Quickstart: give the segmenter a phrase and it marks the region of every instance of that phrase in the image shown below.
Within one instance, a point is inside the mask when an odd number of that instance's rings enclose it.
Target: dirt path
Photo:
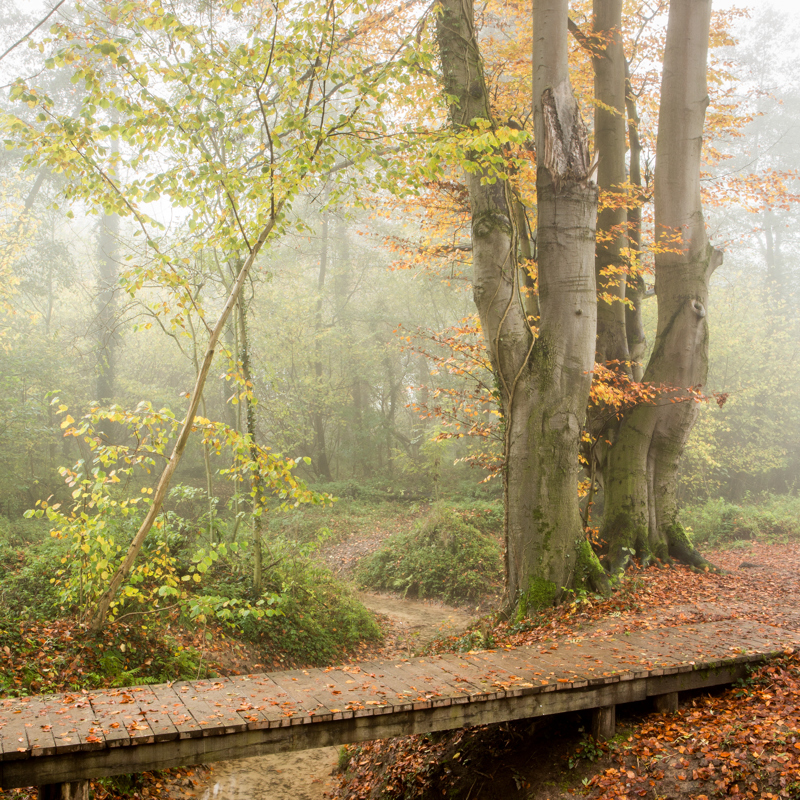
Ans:
[[[177,787],[170,793],[173,798],[199,798],[203,800],[323,800],[325,791],[331,792],[335,784],[333,776],[338,757],[338,747],[328,747],[300,752],[261,756],[216,764],[194,788],[188,789]]]
[[[457,608],[433,601],[425,601],[405,599],[395,595],[361,592],[358,597],[366,607],[383,619],[384,625],[389,627],[390,632],[395,638],[395,647],[398,652],[405,654],[416,652],[424,645],[440,635],[451,635],[463,632],[475,615],[462,608]],[[392,653],[386,652],[387,657],[391,657]]]

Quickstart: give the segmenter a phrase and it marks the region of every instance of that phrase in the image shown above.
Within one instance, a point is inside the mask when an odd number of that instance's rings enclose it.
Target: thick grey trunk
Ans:
[[[699,411],[688,390],[705,385],[708,368],[708,286],[713,271],[721,262],[721,253],[710,246],[705,229],[700,192],[700,167],[704,121],[707,104],[706,69],[711,0],[672,0],[665,51],[655,177],[655,216],[657,240],[668,249],[656,255],[656,291],[658,299],[658,324],[654,349],[644,376],[645,381],[674,388],[655,405],[636,408],[625,422],[611,453],[611,478],[607,486],[607,536],[611,543],[612,566],[623,567],[633,548],[643,557],[676,558],[699,567],[706,563],[693,549],[677,521],[676,485],[678,464]],[[648,487],[646,505],[639,494],[643,474]]]
[[[604,575],[583,536],[577,496],[579,439],[588,399],[589,375],[593,364],[596,317],[594,266],[594,237],[597,191],[591,180],[585,130],[569,82],[567,66],[567,0],[535,0],[534,5],[534,108],[538,153],[538,246],[539,332],[535,340],[522,298],[518,260],[519,230],[510,187],[502,181],[486,182],[487,172],[470,172],[467,177],[472,213],[474,294],[503,405],[505,429],[506,548],[508,604],[522,612],[556,602],[564,590],[588,580],[602,586]],[[438,31],[446,94],[457,99],[450,107],[451,122],[457,130],[469,127],[476,118],[492,122],[475,33],[471,1],[442,0]]]
[[[626,160],[626,95],[625,62],[621,35],[622,17],[622,0],[593,0],[594,32],[604,44],[603,49],[593,48],[594,85],[597,102],[595,113],[595,144],[598,160],[598,184],[601,195],[601,207],[598,213],[595,269],[598,295],[597,360],[600,364],[612,361],[622,362],[619,368],[627,371],[629,356],[625,308],[626,266],[623,254],[627,246],[627,193],[624,187],[628,178]]]

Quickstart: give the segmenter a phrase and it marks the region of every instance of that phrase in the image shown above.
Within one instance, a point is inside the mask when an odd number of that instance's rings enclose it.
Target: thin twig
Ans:
[[[25,41],[29,37],[50,18],[61,5],[63,5],[66,0],[60,0],[43,19],[38,22],[35,26],[22,37],[8,48],[0,57],[0,62],[19,45]]]

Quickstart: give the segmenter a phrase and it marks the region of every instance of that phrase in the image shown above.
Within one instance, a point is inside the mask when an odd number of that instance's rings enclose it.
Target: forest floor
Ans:
[[[336,748],[219,764],[212,769],[183,769],[145,776],[127,786],[120,780],[93,783],[94,800],[108,800],[124,795],[145,800],[200,798],[207,800],[295,800],[459,797],[474,800],[503,797],[542,800],[631,798],[705,800],[721,797],[800,798],[800,660],[790,654],[760,670],[743,686],[715,694],[684,698],[678,715],[655,715],[639,705],[619,710],[617,737],[599,746],[587,734],[587,717],[570,715],[536,723],[481,727],[444,735],[407,737],[340,751]],[[480,623],[480,637],[487,646],[502,642],[521,644],[583,637],[698,621],[734,618],[753,619],[796,630],[800,625],[800,542],[786,540],[782,543],[748,542],[706,555],[725,571],[721,574],[697,574],[681,568],[643,570],[630,575],[614,598],[604,601],[582,598],[517,626]],[[415,651],[457,650],[465,647],[464,626],[486,606],[457,608],[385,595],[364,594],[361,599],[380,616],[386,635],[382,642],[360,645],[353,659],[389,658]],[[205,643],[193,632],[175,630],[175,642],[184,648],[200,648],[206,661],[221,675],[275,668],[256,649],[221,635]],[[359,559],[376,548],[395,526],[386,524],[379,532],[357,531],[352,536],[338,535],[325,545],[320,556],[334,571],[347,576]],[[46,660],[51,648],[64,648],[79,632],[64,621],[48,631],[46,642],[30,623],[31,656]],[[87,668],[81,648],[69,668],[78,673]],[[33,796],[29,791],[0,791],[0,800]],[[24,675],[24,657],[3,666]],[[134,629],[130,631],[132,646],[139,646]],[[348,769],[336,777],[337,765]]]
[[[784,657],[755,671],[746,683],[729,690],[683,698],[678,714],[654,714],[642,703],[618,709],[617,736],[600,746],[588,736],[588,715],[573,714],[542,721],[479,727],[450,734],[408,737],[349,748],[350,765],[332,796],[339,799],[460,797],[475,800],[518,797],[527,800],[565,800],[577,797],[605,800],[634,798],[704,800],[725,797],[760,798],[800,798],[800,659],[788,650]],[[724,573],[697,574],[683,568],[651,569],[633,573],[620,592],[608,601],[579,601],[548,612],[527,626],[499,625],[487,632],[494,642],[518,645],[590,638],[611,633],[621,635],[637,629],[667,627],[688,622],[740,618],[797,630],[800,626],[800,542],[778,544],[749,543],[738,548],[706,554]],[[455,642],[440,641],[435,649],[445,651]]]

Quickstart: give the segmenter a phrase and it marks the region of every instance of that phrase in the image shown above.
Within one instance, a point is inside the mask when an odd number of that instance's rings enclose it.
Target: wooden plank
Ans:
[[[47,710],[52,723],[52,732],[57,753],[70,753],[82,750],[101,749],[106,746],[102,736],[95,733],[101,729],[96,724],[95,715],[87,695],[79,693],[71,693],[46,697]]]
[[[443,668],[440,659],[404,659],[396,662],[394,666],[394,672],[400,680],[404,680],[409,692],[408,700],[416,710],[436,706],[445,706],[452,703],[452,699],[464,693],[449,671]]]
[[[170,722],[174,727],[178,734],[179,739],[196,738],[203,736],[202,729],[170,684],[161,684],[150,687],[162,712],[166,714]]]
[[[113,747],[136,745],[169,740],[177,737],[178,733],[161,701],[155,693],[154,687],[135,687],[127,689],[115,689],[90,694],[89,698],[106,741],[106,746]]]
[[[400,662],[399,658],[396,662],[371,662],[364,666],[369,673],[375,675],[376,685],[381,686],[386,700],[393,713],[412,711],[414,704],[414,690],[407,684],[405,675],[396,669],[396,664]],[[333,675],[328,676],[337,681],[337,685],[342,686],[342,676],[335,670]]]
[[[208,730],[204,729],[204,733],[215,735],[231,733],[246,729],[247,725],[236,710],[238,705],[237,688],[227,677],[208,681],[190,683],[192,699],[192,707],[198,701],[204,703],[208,710]]]
[[[326,692],[330,692],[330,700],[325,701],[334,712],[334,718],[338,720],[340,714],[347,712],[357,716],[368,716],[381,713],[388,713],[395,707],[394,690],[386,681],[383,672],[379,672],[373,663],[362,664],[323,670],[322,681]]]
[[[287,715],[291,725],[311,723],[318,712],[329,713],[332,719],[336,713],[346,713],[340,710],[335,711],[324,703],[309,689],[310,684],[303,675],[302,683],[296,670],[282,673],[273,673],[270,677],[279,689],[284,692],[293,705],[293,709],[287,708]],[[320,685],[320,695],[326,689],[325,685]],[[332,706],[335,701],[335,696],[331,701]]]
[[[539,669],[525,669],[523,663],[512,656],[501,658],[495,653],[491,651],[479,652],[471,655],[475,659],[490,664],[494,664],[500,666],[510,674],[510,679],[505,682],[500,681],[499,686],[504,684],[510,689],[521,683],[528,683],[533,684],[538,678],[538,685],[542,686],[542,680],[556,684],[558,689],[574,687],[578,688],[588,685],[588,677],[573,667],[576,660],[571,650],[567,648],[560,654],[558,663],[551,657],[545,658],[538,652],[533,660],[533,665]]]
[[[30,700],[25,698],[23,699],[4,700],[2,704],[3,726],[0,730],[0,758],[4,761],[8,761],[26,759],[30,757],[30,750],[28,738],[28,731],[25,725],[25,718],[26,708]]]
[[[48,711],[48,703],[39,697],[33,697],[26,703],[25,712],[25,726],[27,731],[28,745],[31,751],[31,756],[36,757],[53,755],[57,752],[56,743],[52,730],[53,724]]]
[[[297,698],[305,714],[315,722],[331,719],[333,715],[332,709],[335,698],[323,679],[321,670],[296,670],[285,673],[286,677],[292,680],[292,693]]]
[[[393,707],[393,700],[394,690],[386,682],[381,671],[383,666],[376,662],[367,662],[344,668],[327,668],[323,670],[322,680],[327,691],[338,692],[331,698],[337,698],[335,704],[332,700],[329,706],[338,708],[341,704],[341,698],[347,694],[352,686],[348,681],[361,681],[362,700],[376,713],[388,713]]]
[[[616,668],[613,672],[608,668],[607,662],[600,658],[600,645],[594,642],[583,642],[579,650],[577,646],[574,655],[574,661],[582,664],[574,669],[591,685],[597,685],[616,682],[620,681],[619,672]],[[509,655],[516,657],[514,653]]]
[[[127,728],[135,721],[135,716],[128,704],[120,701],[124,699],[122,689],[115,692],[101,692],[89,695],[91,703],[103,732],[107,747],[130,746],[131,738]]]
[[[634,648],[626,640],[620,639],[604,639],[602,643],[594,646],[594,650],[604,662],[608,674],[603,676],[621,682],[642,677],[655,667],[643,666]]]
[[[130,690],[135,705],[138,709],[136,713],[138,724],[132,734],[132,744],[139,744],[137,733],[143,733],[140,725],[146,722],[152,733],[155,742],[168,741],[179,737],[179,732],[171,719],[163,694],[157,694],[152,686],[142,686]]]
[[[511,673],[498,666],[488,672],[483,661],[468,654],[462,655],[450,655],[446,654],[441,657],[440,664],[443,669],[455,676],[456,680],[471,688],[470,695],[471,701],[483,701],[505,696],[507,691],[501,687],[503,683],[508,684],[512,682]]]
[[[481,688],[464,680],[462,676],[457,676],[447,668],[447,660],[442,656],[436,656],[426,660],[418,659],[413,662],[413,668],[410,672],[411,677],[414,681],[412,688],[423,692],[430,701],[432,707],[446,706],[455,703],[462,703],[469,702],[471,694],[482,691]]]
[[[225,679],[174,683],[171,688],[200,728],[203,736],[220,735],[246,729],[246,723],[234,709],[228,707],[227,703],[221,702],[220,698],[229,682]]]
[[[92,694],[89,698],[100,727],[105,734],[107,747],[127,746],[133,744],[147,744],[155,741],[155,735],[147,720],[143,717],[141,709],[136,700],[132,689],[116,689]]]
[[[286,704],[291,702],[285,692],[266,674],[245,676],[234,676],[230,679],[241,700],[240,704],[236,711],[246,722],[249,730],[286,727],[290,726],[290,719],[286,714]]]

